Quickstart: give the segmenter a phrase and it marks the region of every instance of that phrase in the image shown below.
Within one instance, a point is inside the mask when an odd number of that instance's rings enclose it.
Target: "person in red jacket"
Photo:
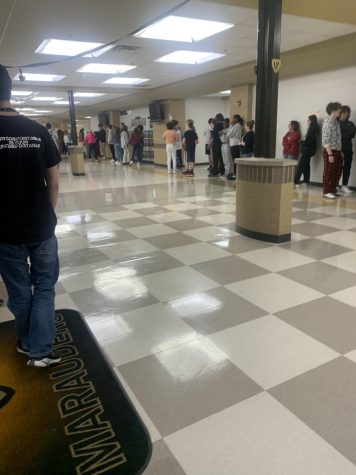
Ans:
[[[283,138],[282,144],[283,146],[283,159],[292,159],[297,160],[299,156],[300,140],[301,140],[300,127],[299,122],[292,120],[289,124],[288,131]]]

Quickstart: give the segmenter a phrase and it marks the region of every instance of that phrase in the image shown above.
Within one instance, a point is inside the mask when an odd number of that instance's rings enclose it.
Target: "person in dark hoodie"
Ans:
[[[298,164],[295,171],[294,181],[295,185],[298,185],[301,177],[303,174],[303,183],[309,186],[310,178],[310,163],[311,157],[315,155],[316,150],[317,146],[317,139],[320,132],[317,116],[315,115],[310,115],[307,120],[308,128],[306,135],[302,141],[301,140],[300,149],[301,153]]]
[[[210,142],[212,153],[213,161],[213,165],[212,169],[208,175],[208,177],[218,177],[219,175],[223,176],[225,172],[223,161],[222,152],[222,144],[220,136],[224,128],[224,116],[220,113],[215,116],[215,122],[214,127],[211,133],[211,142]]]
[[[351,167],[353,156],[352,141],[355,136],[356,129],[355,124],[351,121],[349,119],[351,112],[350,106],[343,105],[341,109],[340,117],[339,119],[341,132],[342,146],[342,152],[344,155],[343,169],[342,180],[342,186],[340,191],[347,193],[352,193],[352,190],[348,187],[348,183],[350,175]]]

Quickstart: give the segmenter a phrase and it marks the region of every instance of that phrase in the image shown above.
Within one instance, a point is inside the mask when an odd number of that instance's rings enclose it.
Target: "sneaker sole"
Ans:
[[[27,366],[32,367],[39,367],[43,368],[48,367],[52,365],[57,364],[61,362],[61,357],[60,357],[56,359],[51,359],[45,358],[41,360],[37,360],[31,359],[27,362]]]

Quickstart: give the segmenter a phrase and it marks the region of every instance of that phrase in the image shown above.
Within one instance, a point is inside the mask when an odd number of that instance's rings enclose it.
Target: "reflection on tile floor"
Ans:
[[[249,239],[234,232],[236,184],[206,180],[204,169],[198,168],[194,179],[166,175],[165,170],[144,166],[141,170],[112,167],[109,163],[88,164],[86,177],[70,177],[67,162],[61,165],[61,188],[57,212],[61,271],[56,300],[57,307],[78,308],[122,381],[148,428],[153,442],[153,457],[145,473],[149,475],[356,475],[356,194],[329,203],[322,199],[320,187],[296,192],[294,196],[292,242],[279,245]],[[6,307],[1,307],[0,322],[12,317]]]

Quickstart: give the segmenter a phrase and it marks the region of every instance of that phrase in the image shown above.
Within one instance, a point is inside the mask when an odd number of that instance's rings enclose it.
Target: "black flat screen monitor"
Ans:
[[[163,105],[160,101],[156,101],[154,102],[149,104],[149,110],[150,120],[153,121],[159,122],[164,120],[164,110]]]

